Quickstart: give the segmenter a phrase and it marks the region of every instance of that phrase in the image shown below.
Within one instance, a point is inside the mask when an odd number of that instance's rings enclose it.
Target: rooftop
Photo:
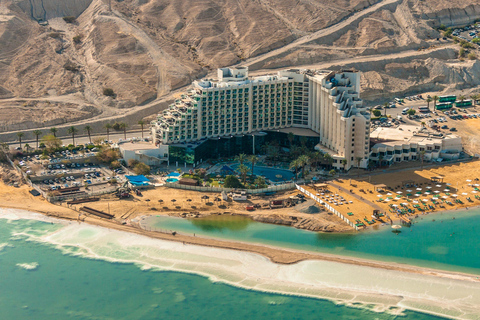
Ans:
[[[119,144],[119,148],[124,149],[122,150],[135,151],[144,150],[159,149],[155,145],[151,143],[141,142],[124,142],[126,143]]]
[[[382,145],[391,146],[398,145],[398,141],[402,141],[406,143],[441,143],[441,140],[458,138],[458,136],[451,134],[446,135],[442,136],[435,132],[429,131],[420,127],[411,125],[402,125],[396,128],[379,127],[374,130],[370,135],[371,142],[376,142],[376,145]]]

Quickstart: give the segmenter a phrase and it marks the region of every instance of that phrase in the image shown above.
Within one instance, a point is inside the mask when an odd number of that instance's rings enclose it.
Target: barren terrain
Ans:
[[[63,123],[130,115],[148,105],[169,97],[172,91],[180,88],[220,67],[237,64],[248,65],[251,71],[299,66],[334,69],[352,67],[363,71],[362,96],[367,100],[379,100],[389,95],[431,90],[437,91],[480,86],[478,61],[458,61],[458,45],[441,39],[435,28],[443,24],[449,26],[471,23],[480,18],[480,1],[412,0],[300,0],[294,3],[284,0],[239,0],[211,1],[135,0],[113,1],[111,11],[106,0],[4,0],[0,5],[0,131],[7,132],[23,128],[46,127]],[[113,89],[114,97],[102,95],[105,88]],[[62,18],[68,16],[77,17],[73,23],[66,23]],[[25,101],[38,101],[34,105],[24,106]],[[164,104],[150,111],[163,108]]]

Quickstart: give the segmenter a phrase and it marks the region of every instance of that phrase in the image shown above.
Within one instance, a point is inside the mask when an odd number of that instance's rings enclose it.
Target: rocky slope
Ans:
[[[393,58],[396,54],[441,45],[435,42],[439,34],[434,28],[442,23],[447,25],[469,23],[480,18],[480,2],[476,0],[338,0],[299,0],[293,3],[288,0],[112,0],[113,11],[109,11],[108,0],[5,0],[0,2],[0,106],[2,115],[11,114],[12,106],[21,105],[20,100],[56,101],[50,105],[36,103],[38,110],[47,110],[35,121],[27,120],[34,114],[31,108],[18,107],[18,115],[0,123],[0,131],[15,130],[23,125],[29,127],[92,117],[114,116],[163,96],[220,67],[239,63],[249,65],[251,69],[277,68],[308,64],[315,65],[332,61],[334,67],[353,66],[365,72],[362,84],[366,97],[378,95],[380,91],[408,92],[420,88],[443,88],[450,85],[459,86],[465,78],[472,85],[478,85],[475,74],[477,66],[474,62],[459,62],[453,49],[446,54],[433,56]],[[350,63],[353,58],[373,56],[383,54],[387,63]],[[78,112],[61,112],[62,104],[73,103],[79,106]],[[103,96],[104,88],[111,88],[116,94],[112,97]],[[63,19],[66,15],[77,17],[75,23],[66,23]],[[399,63],[406,63],[410,72],[400,72]]]

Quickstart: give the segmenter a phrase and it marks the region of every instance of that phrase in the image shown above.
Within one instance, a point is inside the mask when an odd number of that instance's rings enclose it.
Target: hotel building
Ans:
[[[168,145],[172,160],[194,164],[201,160],[213,157],[216,153],[227,156],[242,152],[252,153],[257,151],[261,145],[273,140],[286,141],[286,137],[290,131],[297,136],[307,137],[308,145],[318,150],[331,154],[334,160],[333,166],[338,169],[349,169],[353,166],[366,167],[368,163],[370,115],[363,106],[359,97],[360,83],[360,73],[356,71],[333,72],[329,71],[291,70],[279,71],[277,74],[248,78],[248,67],[218,69],[217,80],[205,79],[193,82],[192,87],[157,117],[152,123],[152,134],[156,145]]]

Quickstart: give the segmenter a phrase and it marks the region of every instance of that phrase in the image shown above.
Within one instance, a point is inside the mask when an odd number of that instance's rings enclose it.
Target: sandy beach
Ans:
[[[328,254],[323,254],[279,248],[236,241],[227,241],[201,237],[196,237],[179,234],[174,235],[167,233],[154,232],[141,229],[131,225],[125,225],[113,220],[107,220],[89,216],[81,218],[86,223],[103,227],[147,236],[153,238],[179,242],[183,242],[187,245],[191,244],[212,247],[251,252],[265,256],[273,262],[280,264],[292,264],[306,260],[321,260],[337,262],[412,273],[430,275],[452,279],[459,279],[478,282],[480,281],[478,276],[463,273],[443,271],[400,264],[381,262],[357,258],[339,256]],[[0,182],[1,207],[26,210],[40,213],[60,219],[77,220],[79,215],[78,211],[62,206],[54,205],[39,197],[34,197],[28,192],[29,188],[24,185],[18,188],[10,187]],[[121,210],[114,205],[110,204],[111,210]],[[123,202],[117,203],[121,207]],[[178,190],[176,192],[178,196]]]

